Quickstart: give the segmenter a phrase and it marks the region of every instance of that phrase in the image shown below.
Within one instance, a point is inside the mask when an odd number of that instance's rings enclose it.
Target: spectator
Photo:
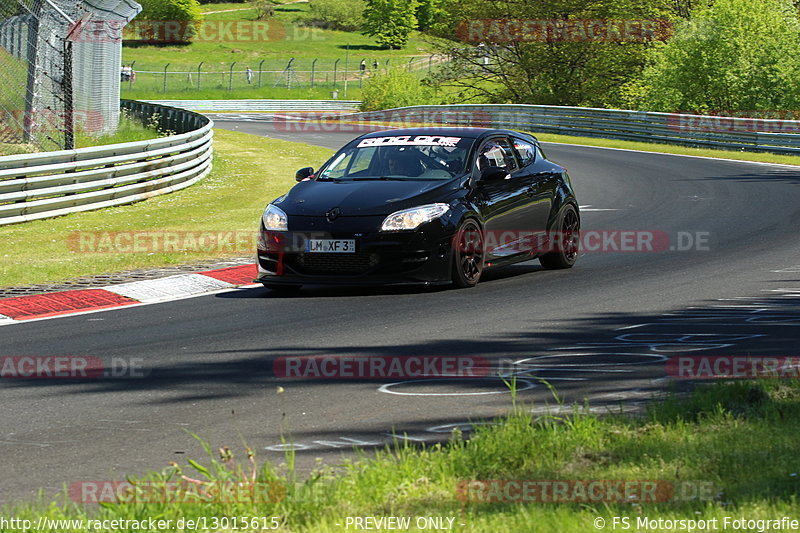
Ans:
[[[246,75],[247,83],[250,84],[252,83],[253,72],[251,68],[247,66],[246,71]]]

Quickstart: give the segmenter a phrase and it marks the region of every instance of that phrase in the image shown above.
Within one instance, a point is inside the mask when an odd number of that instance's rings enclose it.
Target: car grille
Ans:
[[[287,255],[287,262],[291,268],[303,274],[335,275],[340,274],[362,274],[380,263],[378,254],[361,252],[348,254],[322,253],[304,253]]]

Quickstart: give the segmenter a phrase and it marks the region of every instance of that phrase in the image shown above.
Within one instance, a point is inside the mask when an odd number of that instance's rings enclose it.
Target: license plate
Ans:
[[[306,241],[306,252],[319,253],[355,253],[356,249],[355,240],[351,239],[310,239]]]

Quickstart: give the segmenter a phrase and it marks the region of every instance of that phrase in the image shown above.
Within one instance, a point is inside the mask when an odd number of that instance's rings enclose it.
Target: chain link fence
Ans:
[[[78,0],[38,0],[3,0],[0,4],[0,120],[0,143],[28,145],[30,150],[53,150],[71,147],[74,143],[74,128],[72,108],[72,91],[71,44],[66,38],[71,26],[78,16]]]
[[[29,0],[0,0],[0,155],[25,151],[45,151],[74,148],[76,129],[95,135],[113,133],[118,125],[121,51],[121,30],[142,8],[131,0]]]
[[[258,60],[249,62],[239,61],[223,65],[217,64],[212,65],[201,63],[193,66],[164,64],[159,69],[151,65],[138,69],[135,62],[130,65],[133,75],[128,75],[122,85],[123,95],[128,91],[137,90],[167,93],[173,91],[188,91],[210,89],[226,89],[234,92],[238,89],[270,87],[293,88],[324,88],[342,93],[346,81],[350,88],[361,87],[368,78],[391,69],[406,70],[423,76],[445,60],[443,56],[420,56],[377,59],[352,56],[348,58],[287,58]]]

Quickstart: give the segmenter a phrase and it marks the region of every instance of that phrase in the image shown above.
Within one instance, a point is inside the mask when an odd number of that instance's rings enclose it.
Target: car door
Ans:
[[[475,200],[484,218],[486,262],[498,261],[517,255],[521,252],[518,244],[520,232],[526,225],[525,207],[528,203],[526,182],[521,179],[520,169],[509,138],[503,136],[490,138],[483,142],[476,153],[473,170],[477,175],[487,165],[495,166],[506,169],[508,173],[504,179],[487,182],[478,182]]]
[[[524,210],[525,228],[535,234],[535,242],[539,242],[544,237],[553,203],[557,178],[553,171],[553,166],[546,161],[534,143],[518,137],[512,138],[515,154],[521,167],[519,180],[524,183],[526,203]]]

